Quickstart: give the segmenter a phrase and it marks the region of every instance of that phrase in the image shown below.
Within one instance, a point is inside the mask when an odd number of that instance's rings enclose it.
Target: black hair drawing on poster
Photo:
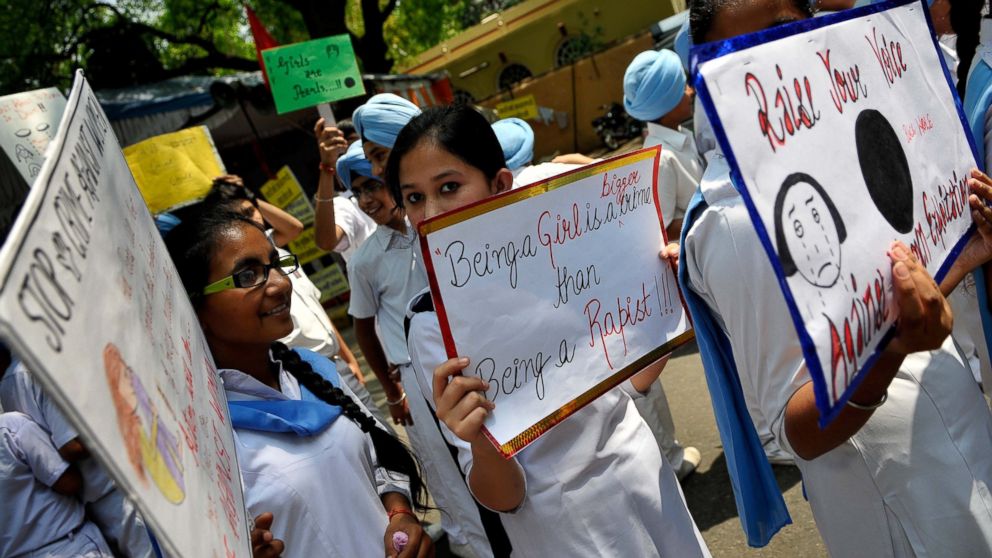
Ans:
[[[847,235],[844,223],[835,205],[821,185],[806,173],[793,173],[786,178],[777,195],[774,211],[777,250],[784,274],[788,278],[798,272],[808,283],[821,288],[829,288],[835,285],[840,277],[841,269],[841,246]]]
[[[855,128],[856,149],[861,170],[869,194],[877,209],[889,224],[897,231],[904,234],[911,232],[914,223],[913,206],[913,186],[908,161],[897,134],[888,121],[880,112],[872,109],[865,109],[857,116]]]

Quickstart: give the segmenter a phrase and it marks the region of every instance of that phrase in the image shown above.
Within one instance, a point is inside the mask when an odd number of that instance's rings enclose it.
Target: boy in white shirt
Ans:
[[[0,414],[0,479],[0,555],[5,556],[68,556],[92,558],[114,558],[99,530],[85,518],[83,506],[76,498],[83,486],[83,479],[79,472],[61,457],[46,432],[26,415],[14,412]]]
[[[669,50],[643,52],[636,56],[626,70],[624,78],[624,107],[630,115],[647,123],[648,135],[644,143],[645,147],[662,146],[658,170],[658,196],[669,241],[679,238],[684,212],[697,187],[704,170],[692,136],[679,125],[692,117],[694,91],[687,84],[684,70],[677,54]],[[682,447],[675,437],[675,426],[662,385],[659,381],[654,383],[645,397],[635,400],[636,407],[651,429],[663,452],[681,480],[693,472],[701,461],[701,453],[694,447]]]
[[[376,228],[376,222],[358,208],[358,201],[349,193],[351,180],[348,173],[337,173],[337,162],[355,141],[350,141],[339,128],[326,125],[322,117],[315,124],[314,132],[317,140],[320,157],[320,176],[317,192],[314,197],[315,205],[315,241],[322,250],[339,252],[347,263],[358,249],[372,234]],[[344,186],[345,192],[339,193],[335,187],[340,184]]]
[[[61,458],[78,466],[83,480],[83,487],[79,495],[106,540],[116,547],[120,555],[131,558],[150,558],[155,556],[145,523],[135,507],[118,489],[104,469],[92,458],[75,430],[21,362],[10,367],[0,383],[0,401],[6,410],[21,413],[46,432]]]

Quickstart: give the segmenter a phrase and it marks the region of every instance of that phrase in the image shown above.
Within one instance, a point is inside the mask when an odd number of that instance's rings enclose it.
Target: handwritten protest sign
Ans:
[[[364,86],[349,35],[345,34],[316,39],[261,51],[278,113],[283,113],[365,94]]]
[[[302,187],[289,166],[284,166],[277,172],[276,177],[263,184],[260,189],[263,195],[268,202],[286,211],[301,221],[304,225],[311,226],[314,220],[314,211]]]
[[[448,356],[468,356],[473,364],[465,372],[477,374],[492,385],[486,397],[498,404],[485,423],[486,433],[505,456],[513,455],[560,421],[693,336],[672,269],[657,258],[663,237],[656,185],[659,148],[651,148],[596,164],[425,221],[420,228],[423,254]]]
[[[301,221],[306,226],[300,236],[290,242],[288,247],[291,252],[297,255],[301,264],[306,264],[328,253],[317,246],[315,238],[315,231],[313,226],[315,215],[313,208],[296,177],[288,166],[284,166],[278,172],[275,178],[265,183],[260,189],[268,202],[286,211]]]
[[[924,3],[867,7],[702,47],[696,53],[699,63],[698,91],[710,117],[760,239],[780,281],[764,288],[782,288],[800,339],[824,425],[834,418],[891,336],[896,313],[892,298],[891,264],[886,252],[892,240],[903,240],[938,281],[956,257],[971,225],[966,178],[975,165],[974,147],[964,131],[961,112],[940,60]]]
[[[65,98],[57,88],[48,88],[0,97],[0,147],[20,172],[29,186],[40,172],[46,148],[55,134],[66,103]]]
[[[188,205],[201,199],[209,192],[213,179],[227,172],[206,127],[199,126],[153,137],[125,148],[124,153],[134,179],[150,211],[155,214]]]
[[[500,103],[497,105],[496,110],[501,119],[506,118],[515,117],[526,120],[533,119],[537,119],[539,115],[539,109],[534,95],[528,95],[523,97]]]
[[[247,523],[226,400],[192,307],[152,220],[141,199],[109,123],[89,85],[79,73],[51,151],[0,254],[0,337],[25,363],[81,434],[90,452],[98,458],[122,490],[134,500],[169,556],[250,556]]]
[[[314,284],[321,292],[321,304],[329,300],[349,292],[350,288],[346,277],[339,264],[336,262],[315,272],[308,276]]]
[[[65,106],[65,98],[57,88],[48,88],[0,97],[0,158],[6,157],[10,168],[0,168],[0,233],[1,240],[13,220],[31,185],[41,169],[46,149],[56,131]]]

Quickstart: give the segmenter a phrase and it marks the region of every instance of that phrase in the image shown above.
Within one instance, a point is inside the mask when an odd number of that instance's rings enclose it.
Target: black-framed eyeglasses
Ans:
[[[380,181],[374,178],[367,181],[360,188],[352,188],[352,194],[357,202],[359,200],[364,196],[370,195],[382,189],[385,185]]]
[[[293,254],[288,254],[269,264],[263,264],[257,263],[240,270],[231,275],[206,286],[202,292],[203,296],[235,288],[252,288],[260,286],[266,283],[271,270],[275,270],[283,276],[287,276],[299,269],[299,262],[297,256]]]

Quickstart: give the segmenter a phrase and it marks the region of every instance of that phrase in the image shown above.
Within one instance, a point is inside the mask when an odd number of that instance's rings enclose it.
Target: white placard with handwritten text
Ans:
[[[110,124],[86,80],[79,73],[51,151],[0,254],[0,337],[25,363],[81,434],[88,448],[108,470],[118,486],[133,499],[170,556],[250,556],[246,514],[225,396],[195,315],[175,269],[131,175]]]
[[[498,405],[484,424],[488,435],[504,455],[512,455],[569,415],[693,336],[672,268],[658,258],[663,236],[655,186],[659,149],[652,148],[598,163],[540,183],[518,189],[421,224],[422,246],[437,310],[449,356],[468,356],[472,363],[466,372],[479,375],[492,384],[487,396]]]
[[[917,3],[875,6],[804,22],[799,26],[785,26],[732,40],[731,53],[707,60],[720,48],[713,45],[698,50],[701,97],[738,179],[746,204],[785,293],[813,381],[823,422],[833,419],[881,348],[896,317],[892,297],[891,264],[886,252],[892,240],[903,240],[936,277],[952,262],[971,224],[967,179],[976,162],[952,89],[946,77],[927,17],[926,3]]]

